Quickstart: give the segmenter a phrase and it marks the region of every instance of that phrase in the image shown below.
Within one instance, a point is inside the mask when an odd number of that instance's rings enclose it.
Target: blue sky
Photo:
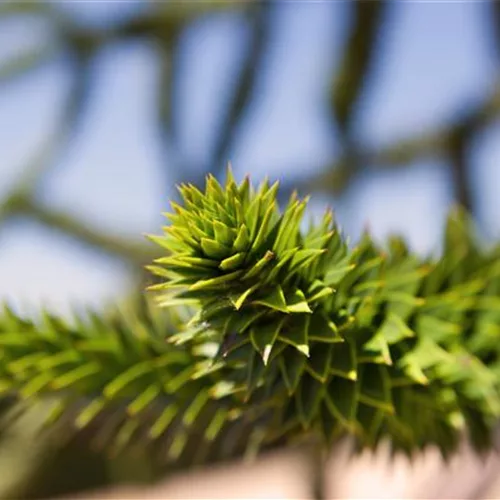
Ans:
[[[133,237],[158,230],[173,186],[164,186],[163,164],[173,160],[173,152],[164,151],[154,124],[158,69],[155,49],[145,44],[109,45],[94,62],[91,104],[79,131],[44,183],[40,195],[47,204],[75,213],[97,227]],[[489,28],[486,2],[395,2],[385,35],[380,41],[379,60],[356,118],[361,143],[376,146],[446,123],[492,90],[497,74],[498,57]],[[335,129],[329,121],[323,95],[332,68],[338,63],[347,24],[346,2],[280,2],[274,8],[272,49],[259,80],[259,99],[246,117],[230,157],[237,172],[279,178],[296,173],[296,168],[316,169],[340,153]],[[12,223],[0,229],[0,297],[20,307],[43,305],[66,311],[70,304],[99,305],[116,297],[130,281],[126,267],[30,223]],[[435,250],[452,194],[445,161],[438,158],[415,163],[410,168],[380,175],[373,173],[356,182],[342,201],[316,197],[311,209],[321,209],[327,202],[333,205],[346,232],[355,238],[367,223],[379,238],[394,230],[404,233],[419,252]],[[222,121],[218,111],[248,40],[245,25],[236,13],[213,16],[192,26],[182,37],[179,52],[182,62],[179,98],[174,105],[179,117],[180,154],[192,164],[203,163],[211,152],[214,135]],[[71,80],[69,63],[63,56],[23,79],[0,86],[0,200],[55,124]],[[480,137],[473,146],[474,187],[479,194],[480,223],[491,238],[500,235],[498,188],[500,184],[500,121]],[[0,63],[52,36],[50,30],[36,23],[0,23]],[[82,22],[100,25],[131,14],[138,3],[68,2],[64,7],[77,13]]]

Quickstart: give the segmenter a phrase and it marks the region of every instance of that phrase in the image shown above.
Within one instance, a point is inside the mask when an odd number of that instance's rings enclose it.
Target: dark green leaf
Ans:
[[[287,348],[283,355],[279,359],[280,367],[289,395],[293,394],[296,390],[306,364],[306,357],[295,349]]]
[[[279,285],[272,289],[270,293],[263,297],[257,300],[253,300],[253,304],[263,305],[271,309],[287,313],[288,310],[283,290]]]

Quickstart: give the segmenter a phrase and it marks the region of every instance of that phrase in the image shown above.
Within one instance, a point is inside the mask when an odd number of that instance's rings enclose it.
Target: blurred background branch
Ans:
[[[369,169],[400,169],[410,165],[416,160],[428,157],[448,156],[452,161],[452,168],[454,172],[455,200],[472,210],[470,183],[467,179],[464,155],[467,143],[500,116],[500,82],[493,93],[482,102],[459,118],[454,123],[405,139],[397,141],[384,147],[364,150],[359,148],[356,152],[357,162],[352,163],[350,154],[344,155],[334,163],[315,175],[309,175],[304,180],[298,179],[285,180],[284,189],[288,191],[298,187],[304,192],[325,191],[336,196],[341,195],[360,174]]]
[[[104,46],[114,41],[149,39],[159,43],[161,67],[160,116],[159,121],[164,139],[172,141],[175,137],[170,101],[172,91],[170,81],[176,77],[175,68],[171,68],[176,45],[181,33],[196,20],[215,11],[234,10],[245,12],[251,29],[250,43],[226,104],[222,128],[216,139],[212,160],[200,170],[181,169],[169,164],[168,169],[176,174],[175,181],[185,181],[187,177],[196,182],[208,171],[220,174],[224,169],[237,136],[241,131],[242,120],[253,100],[264,57],[268,54],[271,25],[271,2],[226,2],[181,3],[164,2],[115,26],[98,29],[81,26],[55,3],[8,2],[0,11],[0,16],[6,17],[35,15],[42,16],[51,22],[57,35],[54,40],[3,62],[0,66],[0,85],[24,77],[53,58],[56,54],[69,50],[73,63],[73,89],[62,113],[59,126],[43,152],[35,154],[36,167],[27,166],[21,190],[17,188],[5,196],[2,212],[2,220],[21,215],[56,229],[86,244],[130,262],[142,262],[151,255],[147,245],[127,241],[102,233],[76,218],[49,208],[35,199],[39,183],[54,164],[74,134],[88,101],[91,84],[91,60]],[[359,2],[350,4],[351,15],[342,57],[333,74],[330,94],[332,111],[342,136],[344,153],[316,174],[296,179],[292,177],[283,180],[285,193],[297,186],[303,192],[323,191],[337,196],[345,192],[354,180],[368,169],[386,169],[403,168],[419,158],[443,156],[449,158],[453,174],[455,199],[469,209],[474,208],[468,174],[467,149],[472,139],[500,115],[500,92],[498,88],[488,97],[450,124],[394,143],[382,148],[364,149],[356,143],[355,126],[360,97],[373,69],[373,62],[388,9],[387,2]],[[499,7],[492,1],[496,13]],[[301,171],[308,172],[305,164]]]
[[[342,58],[336,73],[334,73],[331,94],[331,104],[334,116],[345,139],[351,138],[354,132],[352,128],[356,112],[356,106],[369,76],[375,57],[381,29],[383,25],[383,17],[387,7],[387,1],[363,2],[352,2],[350,7],[352,11],[352,17]]]
[[[243,63],[236,80],[233,84],[233,93],[227,106],[227,110],[223,120],[223,125],[216,143],[212,162],[209,170],[215,174],[222,174],[225,165],[230,159],[231,148],[237,134],[241,132],[241,124],[242,118],[250,106],[257,90],[258,80],[261,73],[263,60],[268,52],[272,27],[271,12],[271,2],[267,0],[256,2],[250,15],[251,39]]]

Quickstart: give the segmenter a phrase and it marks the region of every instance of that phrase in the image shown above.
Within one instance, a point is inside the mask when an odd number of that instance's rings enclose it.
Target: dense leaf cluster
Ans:
[[[254,453],[264,445],[316,434],[325,444],[350,433],[361,447],[374,447],[384,438],[389,438],[394,448],[410,454],[430,443],[438,446],[446,456],[454,449],[465,430],[479,451],[492,446],[491,432],[500,414],[500,248],[485,249],[478,241],[466,214],[455,209],[448,218],[441,258],[422,259],[411,253],[402,239],[392,237],[382,249],[367,234],[351,249],[329,210],[319,222],[304,229],[303,219],[307,201],[293,195],[282,212],[277,203],[278,185],[265,181],[256,189],[246,177],[239,185],[229,171],[224,187],[209,175],[204,192],[191,185],[181,186],[182,204],[172,203],[173,209],[163,235],[150,237],[166,251],[149,269],[161,280],[151,288],[157,303],[141,300],[111,313],[78,317],[71,323],[46,314],[35,320],[21,319],[6,308],[0,320],[0,392],[28,404],[47,397],[55,402],[48,424],[66,416],[78,430],[98,424],[108,446],[117,453],[127,445],[161,441],[166,456],[177,462],[183,454],[198,460],[244,452]]]
[[[374,446],[384,437],[390,437],[393,447],[409,453],[430,443],[438,445],[445,454],[454,449],[461,431],[467,430],[478,450],[489,446],[491,430],[500,413],[498,342],[500,331],[500,249],[483,250],[465,213],[455,210],[449,215],[441,258],[423,260],[410,252],[402,239],[394,238],[382,249],[366,234],[351,251],[339,230],[331,212],[327,212],[320,223],[303,230],[302,217],[307,203],[294,195],[281,213],[276,200],[278,185],[264,181],[256,191],[247,178],[238,186],[229,171],[224,188],[210,175],[204,193],[192,185],[180,187],[184,205],[174,204],[164,236],[156,239],[169,254],[150,269],[166,279],[158,288],[160,306],[189,302],[200,308],[190,323],[199,327],[188,333],[191,344],[214,339],[219,346],[217,361],[235,369],[228,376],[249,402],[258,389],[277,401],[278,427],[291,436],[307,430],[323,433],[326,442],[347,432],[355,435],[362,446]]]

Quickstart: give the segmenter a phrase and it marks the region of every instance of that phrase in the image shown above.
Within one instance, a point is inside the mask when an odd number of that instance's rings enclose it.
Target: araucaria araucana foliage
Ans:
[[[281,433],[291,437],[307,431],[322,433],[325,443],[342,434],[353,433],[362,446],[375,446],[383,437],[390,437],[393,447],[409,453],[428,444],[436,444],[445,454],[455,448],[461,430],[467,430],[478,450],[490,446],[490,433],[500,414],[500,342],[500,249],[486,251],[479,247],[466,214],[456,209],[449,215],[441,258],[424,260],[412,254],[401,239],[393,238],[381,249],[366,233],[356,247],[349,249],[330,211],[326,212],[321,222],[302,231],[302,216],[307,204],[293,195],[282,213],[276,202],[278,184],[271,185],[266,181],[255,191],[247,177],[239,186],[229,172],[224,188],[209,175],[204,193],[193,186],[181,186],[183,206],[175,204],[163,237],[156,239],[169,253],[150,269],[166,279],[158,288],[160,306],[186,302],[198,308],[190,323],[197,329],[187,331],[190,344],[213,342],[218,346],[216,363],[226,368],[226,380],[244,402],[273,406],[271,437]]]
[[[374,447],[386,437],[395,449],[410,454],[431,443],[447,455],[455,449],[462,434],[467,433],[478,452],[492,447],[492,431],[500,415],[500,247],[487,249],[477,239],[466,213],[455,208],[448,218],[441,257],[424,259],[412,253],[402,239],[393,237],[381,248],[366,233],[358,244],[350,249],[330,210],[317,222],[304,230],[303,217],[307,202],[293,195],[282,212],[277,203],[278,184],[263,183],[256,189],[247,177],[238,185],[229,169],[224,187],[209,175],[204,192],[191,185],[181,185],[182,204],[173,203],[163,235],[151,237],[166,253],[148,268],[161,280],[149,290],[155,299],[154,306],[143,301],[131,308],[67,324],[45,314],[43,321],[27,321],[6,310],[0,325],[0,390],[28,404],[48,396],[56,405],[51,418],[66,416],[79,428],[97,423],[107,427],[109,445],[119,450],[130,443],[165,442],[171,461],[198,451],[197,462],[212,456],[225,456],[314,435],[328,447],[335,439],[350,433],[361,447]]]

